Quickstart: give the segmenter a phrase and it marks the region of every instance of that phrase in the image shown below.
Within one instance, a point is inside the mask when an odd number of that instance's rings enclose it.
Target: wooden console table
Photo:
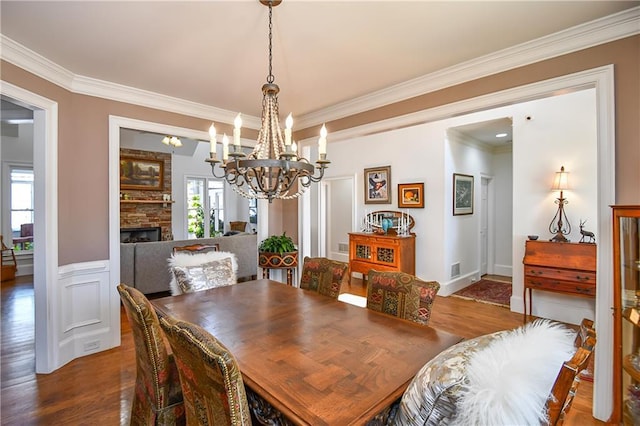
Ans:
[[[585,297],[595,298],[596,292],[596,244],[582,243],[539,241],[530,241],[526,241],[525,254],[523,261],[524,267],[524,287],[523,292],[524,314],[524,322],[527,322],[527,292],[529,295],[529,314],[532,315],[532,289]]]
[[[363,279],[366,280],[368,271],[372,269],[380,271],[400,271],[414,275],[415,273],[415,235],[402,236],[392,235],[383,235],[372,233],[349,233],[350,249],[350,268],[351,272],[358,272],[363,274]]]

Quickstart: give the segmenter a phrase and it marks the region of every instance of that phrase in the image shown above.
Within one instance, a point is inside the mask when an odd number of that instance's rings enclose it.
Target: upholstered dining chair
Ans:
[[[121,283],[117,288],[129,322],[131,326],[135,346],[136,358],[136,380],[134,396],[132,404],[130,425],[184,425],[186,421],[182,392],[178,372],[173,355],[168,352],[156,312],[146,297],[140,291]]]
[[[441,285],[435,281],[424,281],[413,275],[402,272],[388,271],[378,271],[371,269],[368,273],[367,296],[367,308],[388,314],[424,325],[428,324],[436,295]]]
[[[197,325],[175,319],[169,316],[162,316],[160,322],[176,358],[185,400],[185,410],[188,425],[252,425],[243,379],[235,358],[224,345],[209,333]]]
[[[304,257],[303,266],[300,282],[300,288],[314,291],[320,294],[334,298],[338,298],[342,285],[349,283],[349,263],[329,259],[322,257]]]

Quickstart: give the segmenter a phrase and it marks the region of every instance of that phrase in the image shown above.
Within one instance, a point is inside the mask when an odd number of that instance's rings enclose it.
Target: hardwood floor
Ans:
[[[30,277],[20,277],[15,280],[2,282],[1,303],[1,398],[0,409],[2,425],[111,425],[128,425],[135,378],[135,356],[131,331],[125,315],[121,314],[122,334],[122,343],[120,347],[74,360],[51,374],[35,374],[33,285]],[[469,338],[499,330],[521,326],[522,315],[501,307],[450,297],[438,297],[434,305],[431,321],[432,326]],[[582,381],[565,425],[569,426],[605,424],[591,417],[592,397],[592,383]],[[360,280],[353,280],[352,285],[342,290],[353,294],[366,295],[366,290]]]

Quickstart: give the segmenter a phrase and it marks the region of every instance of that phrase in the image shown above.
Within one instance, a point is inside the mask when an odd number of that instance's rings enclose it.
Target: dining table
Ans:
[[[365,308],[342,302],[332,298],[267,279],[259,279],[191,293],[155,299],[151,301],[158,314],[199,325],[224,344],[236,359],[248,394],[255,394],[287,420],[283,423],[315,425],[365,425],[400,398],[416,373],[429,361],[445,349],[463,340],[459,336]]]

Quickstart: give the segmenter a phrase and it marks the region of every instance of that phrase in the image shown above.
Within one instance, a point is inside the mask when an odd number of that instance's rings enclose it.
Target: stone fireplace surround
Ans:
[[[159,190],[134,190],[130,189],[120,190],[120,216],[121,242],[123,242],[123,230],[143,228],[160,228],[160,241],[172,240],[172,204],[162,199],[166,195],[172,196],[172,173],[171,154],[165,153],[120,148],[120,156],[148,160],[158,160],[164,162],[163,188]],[[142,239],[148,237],[143,235]]]

